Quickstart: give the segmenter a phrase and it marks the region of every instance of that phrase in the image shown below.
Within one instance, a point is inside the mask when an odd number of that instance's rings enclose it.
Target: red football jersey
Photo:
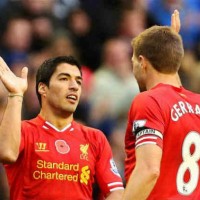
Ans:
[[[60,131],[39,116],[32,120],[22,122],[22,134],[19,158],[14,164],[5,165],[10,186],[11,200],[22,200],[26,199],[31,200],[79,200],[92,199],[92,192],[93,184],[96,180],[104,195],[106,195],[110,192],[119,189],[123,189],[122,180],[117,170],[115,163],[112,158],[112,154],[110,146],[103,133],[98,130],[84,126],[74,121],[67,127],[61,131]]]
[[[130,175],[135,166],[135,149],[142,145],[149,144],[159,145],[163,152],[160,175],[156,184],[148,199],[151,200],[199,200],[200,198],[200,94],[195,94],[181,87],[179,88],[163,84],[158,84],[157,86],[148,91],[140,93],[134,100],[132,103],[129,114],[125,140],[125,145],[127,157],[125,163],[125,177],[127,182]]]

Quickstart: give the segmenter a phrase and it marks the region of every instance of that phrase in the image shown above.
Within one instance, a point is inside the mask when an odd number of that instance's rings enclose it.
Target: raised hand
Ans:
[[[171,27],[175,32],[179,33],[181,27],[180,18],[178,10],[174,10],[174,11],[171,17]]]
[[[26,67],[23,68],[21,72],[21,77],[17,77],[10,69],[5,62],[1,56],[0,58],[0,78],[5,87],[8,91],[9,93],[14,94],[19,94],[23,95],[24,93],[27,89],[28,85],[27,78],[28,72],[28,68]]]

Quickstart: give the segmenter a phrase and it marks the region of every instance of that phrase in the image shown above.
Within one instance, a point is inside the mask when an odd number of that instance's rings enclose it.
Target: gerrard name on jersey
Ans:
[[[185,101],[180,101],[178,102],[172,106],[171,111],[171,119],[174,121],[178,121],[180,117],[181,117],[186,114],[191,114],[200,115],[200,106],[198,104],[192,105],[189,103]]]

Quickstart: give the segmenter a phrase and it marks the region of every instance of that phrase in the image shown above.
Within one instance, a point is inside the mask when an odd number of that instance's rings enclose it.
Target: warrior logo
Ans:
[[[47,148],[47,143],[39,142],[34,143],[36,144],[36,146],[35,151],[38,152],[48,152],[49,150]]]

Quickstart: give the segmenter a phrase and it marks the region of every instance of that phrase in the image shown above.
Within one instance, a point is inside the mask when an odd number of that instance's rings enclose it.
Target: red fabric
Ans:
[[[177,200],[193,199],[195,200],[200,199],[200,137],[200,95],[186,90],[182,87],[178,88],[169,85],[159,84],[151,90],[141,93],[134,99],[129,114],[125,140],[125,145],[127,157],[125,164],[125,173],[126,181],[128,181],[130,175],[135,166],[135,151],[136,145],[143,145],[149,142],[161,147],[163,151],[160,176],[153,190],[148,199],[151,200],[166,200],[170,199]],[[137,132],[133,131],[139,126],[143,132]],[[150,130],[145,132],[142,128]]]
[[[114,187],[122,187],[122,180],[118,173],[112,172],[112,155],[110,147],[103,133],[95,129],[89,128],[75,122],[72,122],[71,126],[61,131],[56,130],[52,125],[46,122],[39,116],[36,119],[22,122],[22,140],[20,150],[20,155],[16,163],[6,166],[11,192],[11,200],[21,200],[26,199],[31,200],[35,199],[47,200],[80,199],[92,199],[92,185],[96,179],[104,195],[108,194],[112,188],[108,185],[111,183],[118,183]]]

